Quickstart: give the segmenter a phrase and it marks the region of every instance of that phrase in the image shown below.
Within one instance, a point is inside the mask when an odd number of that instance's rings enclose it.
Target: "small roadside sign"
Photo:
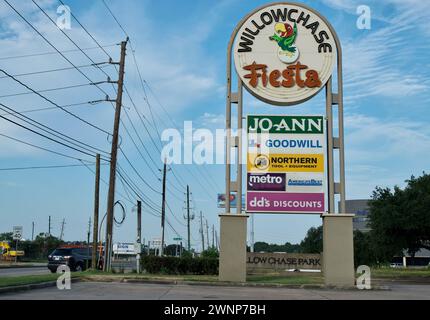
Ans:
[[[13,240],[20,240],[22,239],[23,231],[23,227],[21,226],[14,226],[13,229]]]
[[[175,239],[174,237],[174,241],[180,241],[184,240],[180,237],[176,237]]]

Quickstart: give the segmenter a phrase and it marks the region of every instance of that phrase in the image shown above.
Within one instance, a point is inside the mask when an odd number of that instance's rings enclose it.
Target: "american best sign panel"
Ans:
[[[324,179],[325,163],[325,122],[323,116],[307,116],[249,115],[247,119],[248,143],[246,212],[251,213],[323,213],[325,209],[325,183]]]

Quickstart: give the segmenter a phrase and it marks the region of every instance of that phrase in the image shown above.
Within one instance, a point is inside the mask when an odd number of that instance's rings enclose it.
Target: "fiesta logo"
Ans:
[[[289,23],[275,23],[275,34],[268,39],[273,40],[271,41],[276,41],[279,47],[278,52],[278,58],[284,63],[289,64],[293,63],[299,59],[300,53],[295,43],[298,33],[297,28],[297,24],[295,21],[294,25],[294,29]]]
[[[321,186],[323,185],[323,181],[322,180],[312,179],[289,179],[288,182],[288,186]]]

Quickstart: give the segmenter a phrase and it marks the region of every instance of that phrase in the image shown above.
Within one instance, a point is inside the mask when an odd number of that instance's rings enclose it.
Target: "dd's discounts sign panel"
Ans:
[[[251,213],[309,213],[320,214],[325,212],[325,164],[324,160],[325,150],[325,122],[323,116],[301,116],[249,115],[247,119],[248,143],[246,212]]]

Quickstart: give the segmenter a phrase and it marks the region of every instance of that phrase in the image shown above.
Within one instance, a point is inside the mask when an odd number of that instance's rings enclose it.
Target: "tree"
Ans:
[[[323,250],[323,227],[321,226],[317,228],[313,227],[309,229],[305,238],[300,244],[301,250],[304,253],[314,253],[318,254],[322,252]]]
[[[219,257],[219,253],[217,249],[212,247],[206,250],[201,253],[201,257],[206,258],[217,258]]]
[[[0,241],[5,241],[9,242],[13,241],[13,234],[12,232],[8,232],[6,233],[1,233],[0,236]]]
[[[295,253],[300,252],[300,245],[298,244],[292,244],[288,242],[282,245],[274,244],[269,244],[265,242],[256,242],[254,245],[254,251],[257,252],[267,252],[271,253],[276,252],[280,252]]]
[[[354,232],[354,256],[355,266],[357,267],[361,265],[366,265],[370,266],[375,265],[378,261],[374,246],[372,242],[371,237],[369,233],[364,233],[358,230]]]
[[[414,257],[415,253],[422,248],[430,249],[430,175],[424,173],[422,177],[416,178],[412,176],[411,179],[406,181],[407,185],[404,190],[396,186],[393,191],[388,188],[382,188],[378,187],[373,193],[373,201],[370,202],[370,213],[369,217],[371,230],[371,236],[378,258],[388,262],[394,254],[402,254],[403,250],[408,250],[410,255]]]
[[[181,248],[180,245],[175,244],[171,244],[171,245],[166,246],[164,250],[164,254],[168,256],[175,256],[181,252]]]

